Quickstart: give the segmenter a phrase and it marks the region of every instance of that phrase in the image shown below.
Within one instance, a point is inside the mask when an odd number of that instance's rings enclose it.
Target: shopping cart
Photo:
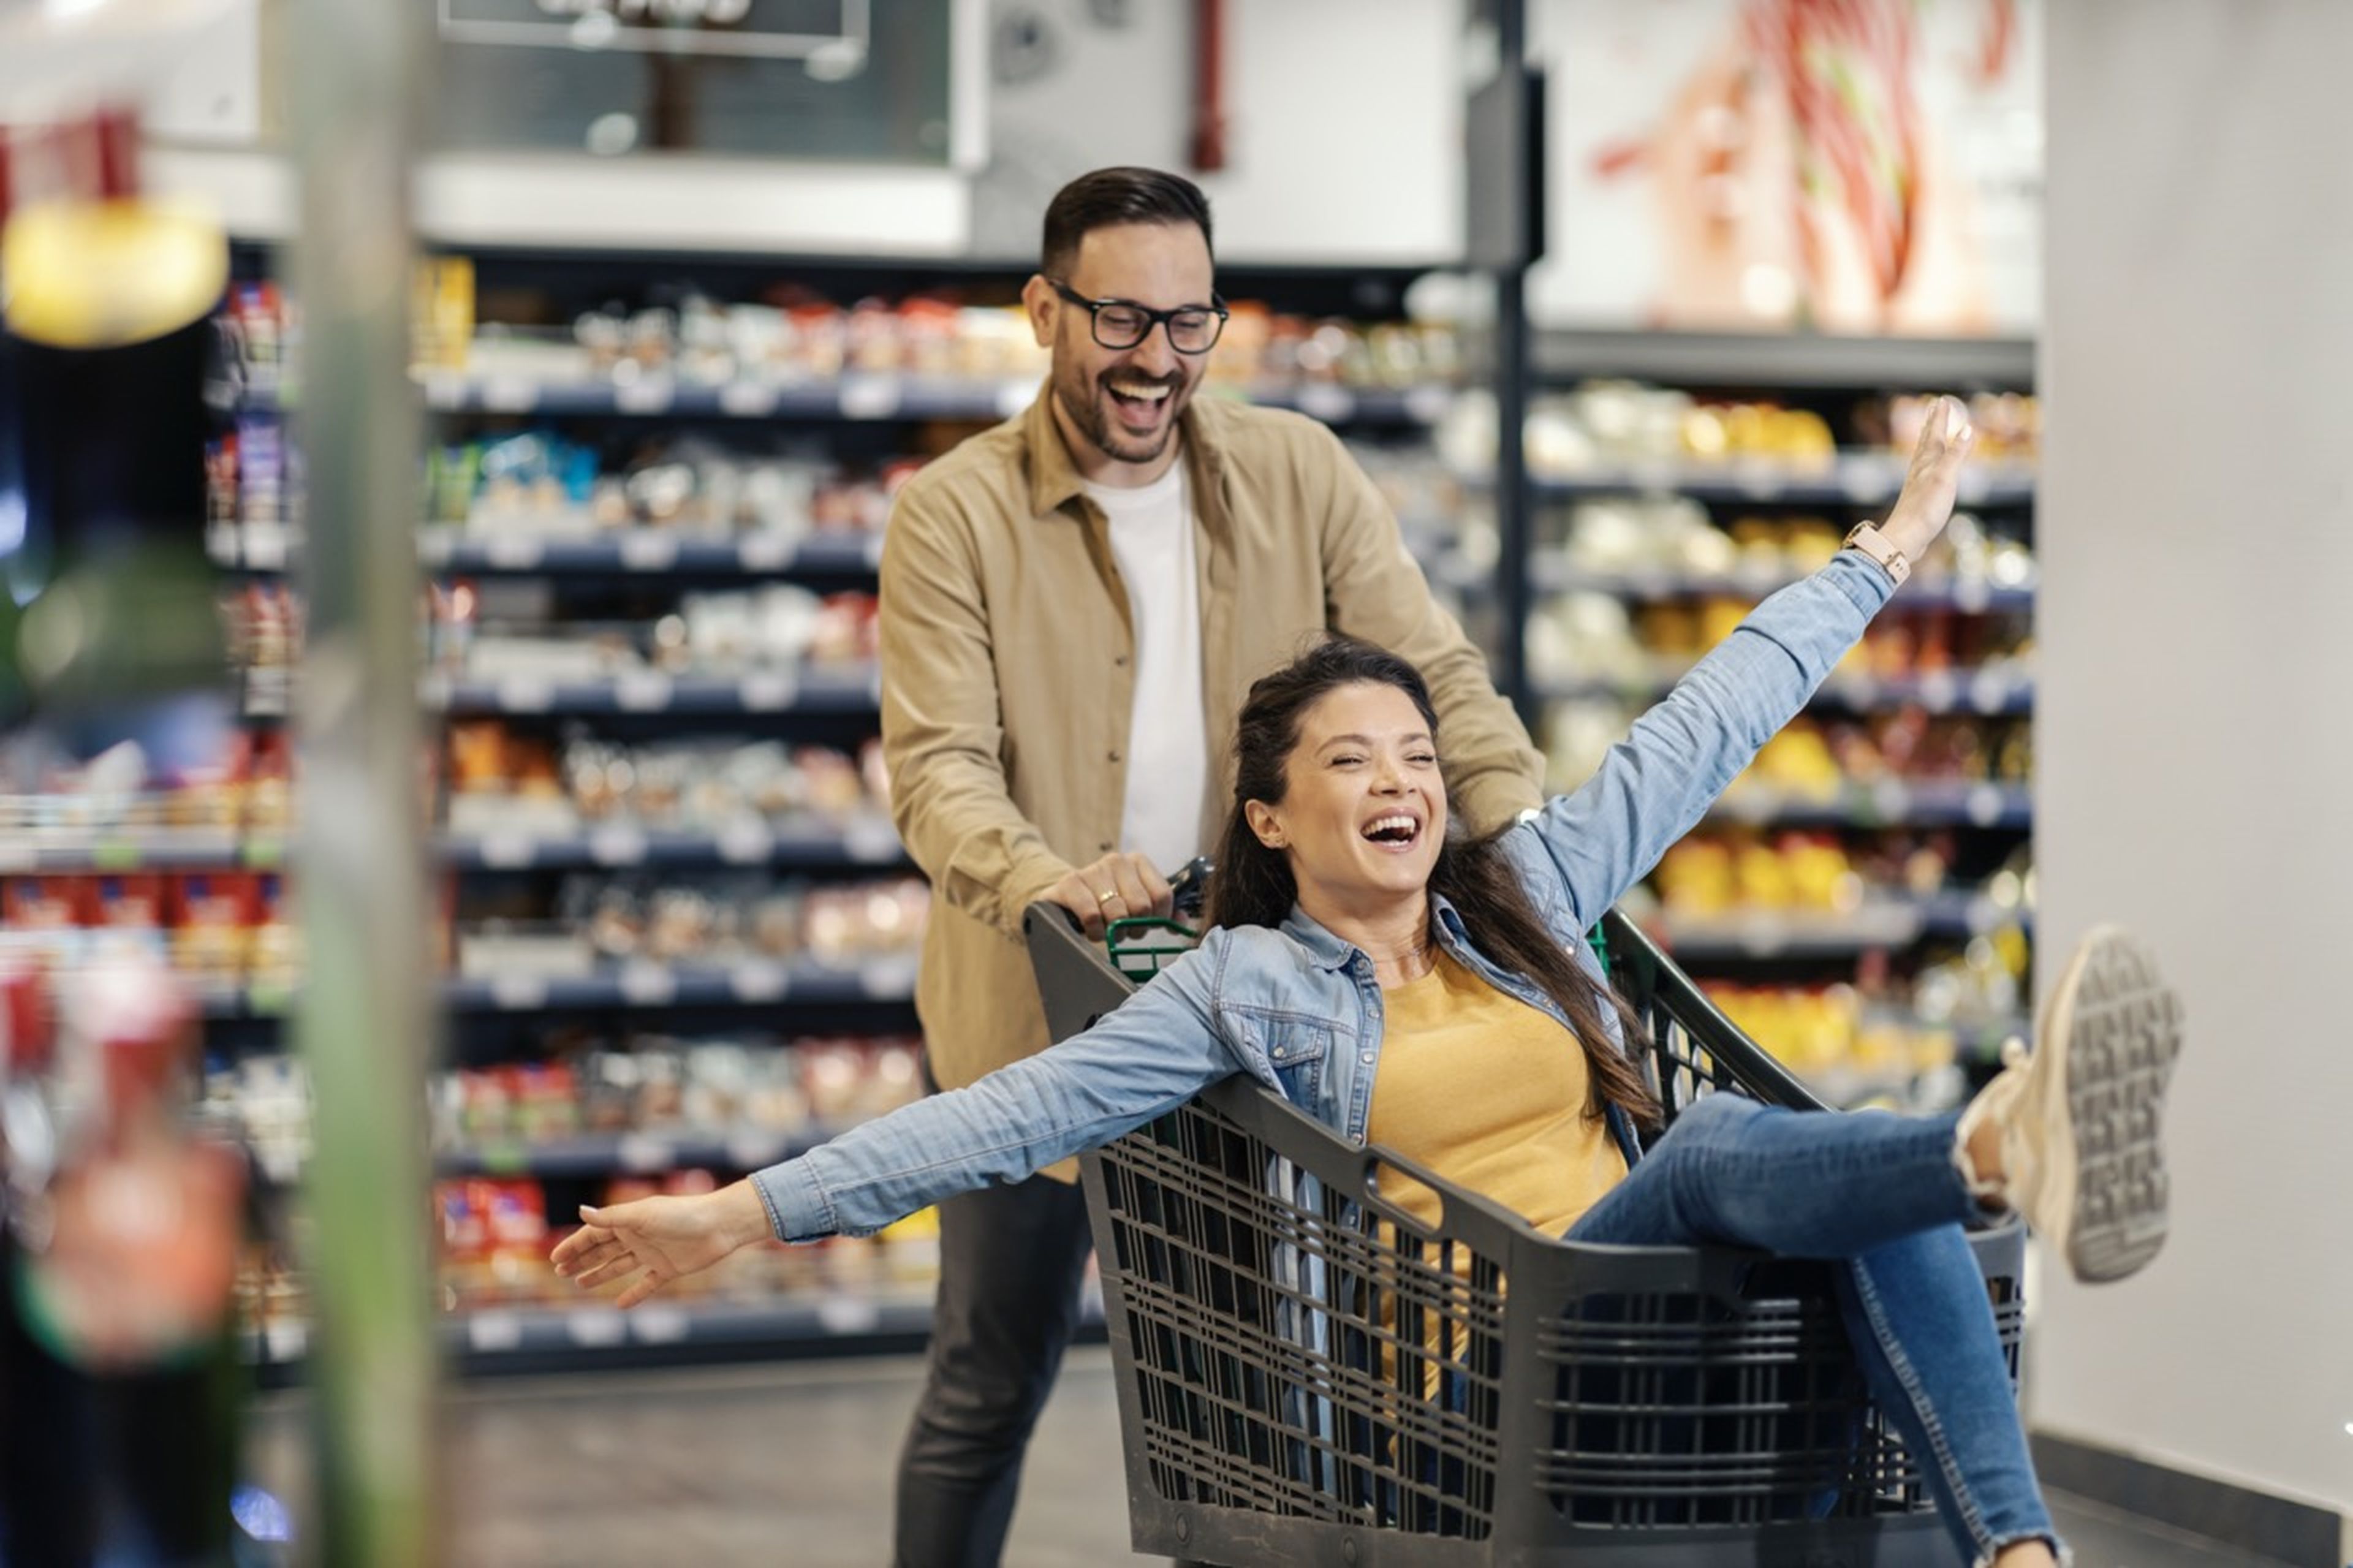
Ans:
[[[1952,1563],[1954,1551],[1915,1461],[1869,1398],[1840,1321],[1828,1267],[1730,1248],[1588,1247],[1543,1236],[1501,1205],[1380,1152],[1357,1147],[1249,1079],[1237,1077],[1082,1160],[1114,1363],[1135,1549],[1204,1563],[1365,1568],[1628,1564],[1810,1568]],[[1726,1090],[1809,1110],[1827,1108],[1730,1022],[1631,923],[1613,911],[1595,933],[1617,986],[1650,1026],[1649,1071],[1670,1116],[1702,1094]],[[1135,984],[1055,906],[1029,910],[1027,935],[1054,1038],[1066,1038],[1120,1004]],[[2015,1382],[2021,1315],[2021,1227],[2013,1222],[1971,1236]],[[1396,1172],[1441,1194],[1440,1223],[1424,1226],[1381,1200],[1377,1183]]]

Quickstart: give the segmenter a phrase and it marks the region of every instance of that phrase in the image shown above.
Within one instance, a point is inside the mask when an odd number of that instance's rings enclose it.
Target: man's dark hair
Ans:
[[[1052,199],[1044,216],[1040,268],[1050,277],[1064,278],[1082,238],[1093,229],[1124,224],[1193,225],[1198,228],[1206,247],[1211,247],[1211,219],[1208,200],[1197,185],[1179,175],[1143,167],[1123,166],[1097,170],[1069,182]]]

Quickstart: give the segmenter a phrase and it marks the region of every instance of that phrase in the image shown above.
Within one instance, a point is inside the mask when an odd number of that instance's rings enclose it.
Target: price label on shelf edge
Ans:
[[[754,671],[743,677],[739,684],[740,700],[744,708],[751,711],[780,711],[791,707],[797,699],[798,688],[796,679],[790,673],[776,670]]]
[[[684,1341],[691,1331],[692,1319],[684,1309],[657,1300],[642,1304],[627,1315],[630,1331],[639,1342],[649,1344],[673,1344]]]
[[[1356,405],[1356,397],[1346,389],[1326,383],[1310,381],[1298,385],[1294,400],[1298,410],[1325,424],[1344,423],[1353,417]]]
[[[719,389],[718,399],[720,409],[730,416],[741,418],[759,418],[773,416],[779,405],[780,393],[774,384],[756,381],[736,380],[725,384]]]
[[[658,376],[617,383],[614,393],[615,406],[619,412],[634,415],[659,415],[670,411],[675,400],[675,384],[670,378]]]
[[[616,676],[613,689],[616,706],[625,712],[658,712],[667,710],[675,701],[675,685],[670,677],[656,671],[628,671]]]
[[[483,866],[492,869],[519,869],[530,868],[538,858],[539,842],[529,834],[509,830],[483,834],[474,843],[474,853]]]
[[[666,1142],[639,1132],[621,1135],[617,1144],[615,1153],[616,1163],[625,1170],[638,1173],[669,1171],[676,1163],[676,1151]]]
[[[607,1349],[624,1342],[629,1333],[625,1313],[615,1308],[574,1308],[564,1314],[565,1332],[573,1344],[588,1349]]]
[[[828,1334],[845,1336],[870,1334],[881,1326],[880,1305],[869,1298],[832,1294],[822,1299],[816,1305],[816,1315],[820,1325]]]
[[[792,561],[795,547],[792,539],[779,532],[769,531],[744,535],[738,542],[737,550],[739,564],[746,572],[761,573],[780,571]]]
[[[731,864],[752,865],[766,863],[775,854],[776,840],[765,824],[755,817],[733,817],[720,825],[714,836],[714,846],[720,859]]]
[[[548,711],[554,704],[555,689],[553,682],[539,677],[511,676],[498,680],[494,689],[497,708],[504,711],[513,713],[537,713]]]
[[[666,1006],[676,998],[678,988],[677,976],[666,966],[639,960],[624,964],[617,984],[623,998],[635,1006]]]
[[[542,977],[529,974],[501,974],[490,982],[489,994],[494,1006],[502,1011],[535,1011],[545,1006],[548,995],[547,983]]]
[[[528,413],[536,410],[541,399],[541,389],[535,382],[519,376],[501,376],[486,379],[480,386],[479,405],[487,413]]]
[[[587,842],[590,858],[599,865],[612,867],[632,867],[643,864],[648,855],[648,838],[642,831],[631,825],[611,824],[599,826],[590,833]]]
[[[852,374],[844,377],[839,384],[838,394],[839,409],[845,417],[855,420],[881,420],[892,418],[898,413],[902,402],[902,386],[897,377],[873,374]]]
[[[783,999],[788,993],[791,983],[789,970],[782,963],[765,960],[754,960],[736,963],[729,972],[730,991],[739,1002],[753,1005],[773,1003]]]
[[[469,1313],[464,1320],[467,1343],[475,1352],[493,1354],[510,1352],[518,1349],[522,1342],[522,1324],[519,1315],[512,1310],[487,1309]]]
[[[725,1146],[728,1160],[732,1165],[748,1172],[761,1170],[784,1159],[789,1144],[787,1140],[776,1133],[741,1132],[729,1137]]]
[[[630,572],[664,573],[674,567],[680,556],[680,544],[673,533],[638,528],[623,534],[619,541],[618,552],[622,565]]]

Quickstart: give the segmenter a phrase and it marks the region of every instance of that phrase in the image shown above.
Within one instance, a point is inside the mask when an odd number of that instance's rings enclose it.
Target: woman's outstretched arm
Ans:
[[[768,1238],[794,1241],[870,1234],[949,1194],[1025,1179],[1050,1163],[1104,1143],[1179,1104],[1244,1067],[1216,1029],[1209,998],[1219,932],[1201,948],[1180,958],[1092,1028],[959,1089],[934,1095],[846,1131],[826,1144],[707,1195],[652,1198],[582,1211],[583,1227],[554,1248],[555,1270],[589,1289],[626,1279],[618,1305],[633,1307],[681,1276],[707,1268],[743,1246]]]

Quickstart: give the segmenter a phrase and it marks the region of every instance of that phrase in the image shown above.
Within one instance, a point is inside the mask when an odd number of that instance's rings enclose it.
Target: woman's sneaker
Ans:
[[[2160,1137],[2163,1098],[2181,1045],[2183,1011],[2178,994],[2165,984],[2147,948],[2118,929],[2101,926],[2084,937],[2050,997],[2031,1055],[2015,1057],[1971,1107],[1961,1127],[1963,1141],[1983,1117],[1992,1116],[2000,1129],[2004,1201],[2062,1256],[2077,1279],[2095,1282],[2122,1279],[2139,1269],[2160,1249],[2167,1231],[2168,1186]]]

